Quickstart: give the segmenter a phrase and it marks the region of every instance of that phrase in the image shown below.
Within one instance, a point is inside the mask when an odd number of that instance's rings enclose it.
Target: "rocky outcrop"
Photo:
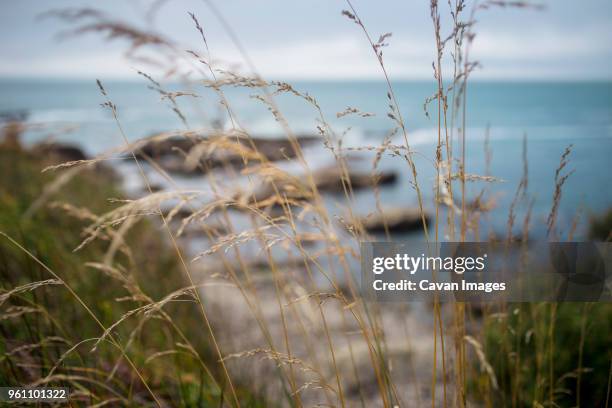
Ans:
[[[377,212],[361,218],[355,223],[362,225],[365,231],[372,233],[385,233],[385,222],[390,233],[403,233],[423,230],[423,220],[419,208],[400,208],[384,209],[383,212]],[[424,215],[426,223],[429,224],[430,216],[427,212]]]
[[[321,169],[314,172],[313,177],[319,191],[344,193],[343,180],[347,187],[349,182],[353,190],[357,190],[361,189],[374,187],[376,185],[390,185],[396,182],[398,177],[396,173],[391,171],[380,171],[374,174],[370,172],[362,172],[350,169],[344,172],[337,166],[330,167]]]
[[[287,139],[276,138],[250,137],[226,135],[208,137],[200,136],[160,138],[156,137],[143,141],[135,152],[138,158],[153,158],[165,171],[187,174],[200,174],[210,169],[225,166],[240,168],[244,166],[245,159],[264,159],[270,161],[276,161],[295,158],[297,154],[291,142]],[[320,140],[318,136],[297,136],[296,140],[300,148],[311,145]]]
[[[375,185],[392,184],[397,180],[397,174],[390,171],[385,171],[374,174],[352,170],[342,171],[336,166],[331,166],[312,171],[312,180],[318,191],[343,194],[345,184],[348,188],[348,181],[354,190],[371,188]],[[289,199],[300,200],[310,200],[313,193],[309,179],[305,174],[295,175],[280,173],[283,177],[277,177],[274,182],[267,180],[263,181],[257,186],[250,190],[237,193],[235,199],[245,204],[265,203],[279,194]]]
[[[44,142],[33,146],[32,151],[33,153],[37,154],[50,161],[59,163],[83,160],[87,160],[88,156],[84,153],[82,149],[74,145],[65,143],[53,142]]]

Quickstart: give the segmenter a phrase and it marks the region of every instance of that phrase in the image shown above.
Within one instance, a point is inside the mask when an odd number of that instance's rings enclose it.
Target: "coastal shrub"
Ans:
[[[117,403],[126,406],[139,406],[152,404],[151,392],[162,402],[183,406],[217,406],[225,399],[223,386],[210,379],[218,364],[211,354],[208,339],[191,317],[197,314],[193,301],[167,305],[162,311],[145,320],[141,316],[125,317],[132,309],[161,299],[170,292],[187,286],[181,275],[176,255],[152,222],[141,221],[129,231],[113,265],[115,271],[105,271],[101,265],[109,246],[108,239],[94,240],[75,252],[83,238],[79,233],[91,220],[91,216],[108,211],[119,204],[110,201],[125,198],[112,171],[102,167],[82,170],[34,212],[28,211],[55,178],[54,174],[40,172],[49,162],[43,157],[16,145],[2,144],[0,148],[0,231],[18,242],[30,255],[4,237],[0,237],[0,334],[0,386],[47,383],[56,386],[69,386],[73,398],[86,404]],[[114,328],[111,335],[120,343],[151,389],[147,391],[130,366],[108,339],[96,344],[103,331],[79,300],[97,317],[104,328],[124,319],[125,323]],[[235,387],[245,406],[258,406],[262,400],[244,388]],[[49,273],[50,269],[73,290],[73,294]],[[111,275],[118,271],[121,277]]]
[[[498,390],[493,387],[486,372],[481,372],[471,384],[472,394],[479,399],[503,406],[550,406],[569,407],[573,406],[592,407],[604,406],[609,386],[608,381],[612,356],[612,305],[605,303],[538,303],[528,304],[506,304],[507,312],[490,314],[486,319],[482,332],[486,358],[493,368]]]

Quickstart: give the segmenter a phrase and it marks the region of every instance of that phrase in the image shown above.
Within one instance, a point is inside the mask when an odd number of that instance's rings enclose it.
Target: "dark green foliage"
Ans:
[[[608,241],[612,240],[612,208],[602,214],[592,218],[589,231],[589,235],[591,239],[598,241]]]
[[[145,300],[126,299],[131,295],[120,282],[89,266],[86,262],[101,262],[110,243],[106,239],[94,240],[77,252],[73,252],[83,239],[82,230],[92,221],[80,219],[49,203],[62,202],[99,214],[112,210],[114,205],[108,198],[123,198],[111,171],[100,168],[81,171],[29,217],[23,216],[43,191],[62,171],[40,173],[47,163],[40,157],[16,147],[0,146],[0,230],[17,241],[70,285],[106,328],[117,321],[128,311],[145,304]],[[44,286],[9,297],[0,307],[0,386],[30,384],[47,376],[50,370],[69,349],[81,341],[86,341],[66,355],[54,374],[81,376],[83,380],[68,379],[53,381],[49,385],[67,386],[75,392],[79,386],[90,395],[82,395],[79,404],[88,405],[115,398],[123,405],[141,406],[153,404],[153,400],[131,368],[115,347],[104,341],[92,352],[95,340],[103,331],[63,285]],[[166,306],[167,320],[157,314],[140,325],[140,317],[130,317],[113,331],[113,335],[124,347],[130,342],[127,352],[159,400],[174,406],[219,406],[222,402],[221,387],[211,377],[222,378],[217,360],[210,351],[207,337],[194,302],[181,302]],[[124,274],[133,278],[144,294],[155,302],[174,290],[188,286],[184,281],[175,253],[166,242],[153,219],[138,222],[125,237],[131,253],[118,253],[114,265],[120,265]],[[51,275],[28,255],[0,235],[0,294],[24,284],[51,279]],[[239,386],[237,392],[245,406],[260,406],[260,399]],[[199,358],[185,346],[185,339],[179,335],[177,328],[189,340]],[[169,350],[173,351],[148,360],[152,355]]]
[[[608,386],[608,381],[612,352],[612,304],[602,303],[593,304],[581,303],[537,304],[507,305],[508,313],[501,318],[490,318],[484,328],[485,350],[487,358],[494,370],[499,384],[499,390],[488,390],[493,397],[493,402],[502,406],[550,406],[551,402],[560,407],[604,407]],[[482,375],[478,387],[473,387],[473,393],[478,395],[483,393],[486,377]]]

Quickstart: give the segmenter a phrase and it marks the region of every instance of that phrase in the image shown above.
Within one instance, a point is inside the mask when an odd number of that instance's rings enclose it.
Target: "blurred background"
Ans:
[[[148,45],[134,47],[126,37],[95,28],[96,21],[119,21],[168,41],[179,53],[189,50],[205,56],[215,68],[253,76],[253,70],[267,80],[289,80],[297,90],[314,95],[337,133],[343,134],[345,146],[379,145],[393,125],[387,116],[386,85],[377,61],[360,28],[340,13],[348,6],[340,1],[289,2],[271,1],[256,4],[248,1],[205,2],[201,1],[29,1],[1,3],[0,19],[0,111],[4,116],[21,115],[30,124],[45,124],[45,131],[32,126],[23,139],[32,142],[51,137],[77,144],[89,154],[97,154],[121,143],[109,113],[98,106],[102,100],[93,79],[100,78],[108,89],[131,140],[158,132],[184,128],[183,122],[136,71],[142,70],[172,90],[191,90],[199,97],[178,100],[190,127],[232,127],[216,95],[201,85],[201,73],[188,59],[158,52]],[[530,166],[530,192],[534,194],[534,233],[543,236],[543,221],[550,208],[554,185],[554,171],[565,148],[572,143],[571,168],[576,171],[568,181],[559,213],[560,225],[570,226],[578,210],[588,215],[604,211],[612,202],[608,162],[612,147],[612,71],[608,68],[612,62],[612,4],[604,1],[550,1],[537,3],[537,7],[493,7],[479,11],[469,58],[480,63],[471,75],[467,96],[466,129],[468,173],[489,174],[504,181],[489,186],[500,216],[493,217],[492,235],[504,229],[511,198],[521,176],[522,139],[526,136]],[[373,38],[391,32],[383,55],[414,148],[419,151],[419,179],[427,186],[433,185],[437,121],[426,114],[424,103],[436,90],[432,66],[436,53],[428,2],[358,1],[354,3]],[[254,90],[230,87],[225,91],[243,129],[259,137],[277,137],[284,131],[262,102],[250,97]],[[280,94],[277,102],[295,134],[317,135],[318,113],[300,98]],[[382,189],[383,202],[395,205],[416,204],[403,164],[386,158],[380,166],[397,172],[399,181]],[[103,13],[98,16],[59,14],[48,11],[95,7]],[[371,191],[359,192],[357,202],[363,212],[371,211],[374,199]],[[321,149],[310,149],[311,161],[322,166],[332,157]],[[374,115],[364,118],[357,115],[335,117],[350,105]],[[444,57],[443,68],[447,86],[453,74],[451,53]],[[451,26],[447,4],[441,4],[442,27]],[[491,168],[486,170],[484,139],[490,138]],[[200,21],[206,40],[205,45],[189,13]],[[471,196],[476,197],[483,187],[470,185]],[[433,188],[425,187],[423,192],[431,199]],[[428,108],[435,112],[435,102]]]

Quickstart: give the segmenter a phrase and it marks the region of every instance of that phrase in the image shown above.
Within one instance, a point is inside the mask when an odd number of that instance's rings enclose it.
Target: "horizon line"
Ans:
[[[136,74],[133,76],[116,75],[102,76],[86,76],[42,75],[12,75],[0,74],[0,81],[44,81],[83,82],[102,80],[116,82],[141,82],[142,78]],[[502,82],[515,83],[519,82],[526,83],[605,83],[612,82],[612,77],[505,77],[491,76],[493,77],[478,77],[472,78],[467,82],[471,83]],[[385,78],[369,77],[345,77],[341,78],[333,77],[296,77],[270,76],[262,75],[261,77],[265,79],[271,79],[289,82],[333,82],[340,83],[363,82],[384,82]],[[390,78],[391,82],[437,82],[432,78],[420,76],[400,76]],[[174,83],[181,82],[181,79],[172,79],[167,82]],[[160,78],[158,80],[165,82],[168,79]]]

